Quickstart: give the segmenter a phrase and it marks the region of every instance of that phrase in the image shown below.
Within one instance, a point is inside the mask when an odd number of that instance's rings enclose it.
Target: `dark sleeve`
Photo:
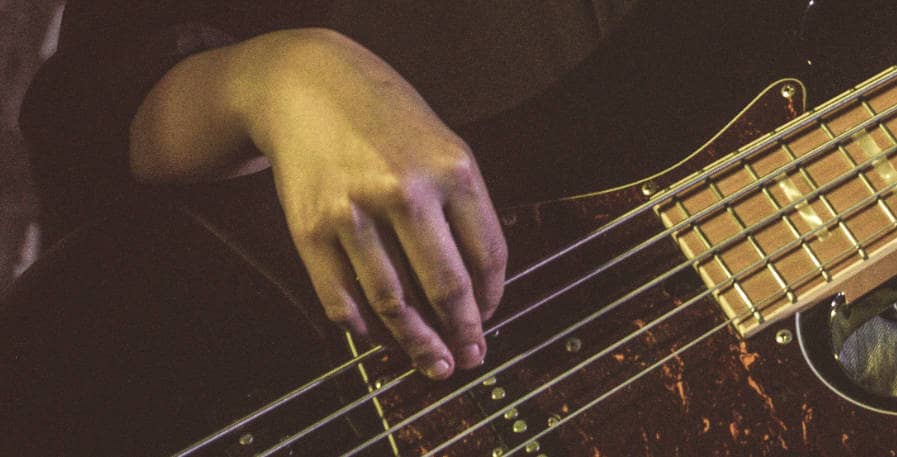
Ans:
[[[30,156],[34,178],[42,204],[42,220],[48,240],[52,241],[84,222],[100,214],[115,200],[139,191],[128,173],[128,130],[131,119],[148,91],[175,64],[191,54],[234,42],[230,35],[214,24],[214,12],[207,6],[191,6],[190,3],[217,3],[165,0],[147,1],[73,0],[67,4],[57,53],[40,69],[27,94],[20,119],[21,127],[30,145]]]

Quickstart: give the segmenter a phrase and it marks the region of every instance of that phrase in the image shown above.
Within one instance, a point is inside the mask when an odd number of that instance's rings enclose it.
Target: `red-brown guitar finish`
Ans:
[[[790,456],[864,456],[897,455],[897,418],[861,409],[842,399],[823,385],[809,369],[796,341],[784,345],[776,342],[775,333],[783,327],[795,331],[790,319],[744,341],[728,327],[666,363],[538,442],[545,455],[602,456],[698,456],[723,455]],[[480,420],[482,407],[492,413],[590,354],[595,353],[702,290],[699,280],[691,274],[681,274],[573,334],[582,345],[575,353],[562,340],[475,390],[477,395],[463,396],[435,414],[396,433],[400,448],[413,455],[429,449]],[[492,449],[513,447],[526,437],[546,427],[549,416],[562,417],[590,399],[603,394],[618,384],[724,320],[712,299],[703,301],[607,355],[586,369],[521,406],[513,419],[499,418],[443,453],[450,456],[491,455]],[[638,185],[615,192],[579,199],[523,206],[502,211],[502,218],[512,249],[512,272],[563,245],[562,241],[590,232],[646,199]],[[659,274],[683,259],[672,243],[659,243],[627,268],[598,276],[598,280],[545,306],[547,312],[503,331],[493,341],[489,367],[534,343],[527,336],[549,316],[562,320],[567,308],[599,306],[640,285],[639,279],[651,279],[645,270],[657,265],[652,274]],[[661,179],[660,185],[668,185],[800,113],[799,95],[787,100],[773,89],[700,155]],[[650,215],[594,242],[576,261],[593,266],[663,229]],[[417,378],[381,396],[387,417],[393,424],[452,389]],[[367,366],[375,377],[388,375],[389,370],[375,364]],[[535,274],[531,281],[551,284],[560,284],[549,276]],[[556,275],[585,271],[567,263]],[[516,433],[513,426],[520,419],[527,423],[527,432]],[[513,307],[515,300],[526,300],[512,292],[504,306]],[[498,386],[507,396],[493,400],[491,393]]]
[[[179,197],[137,202],[92,223],[51,250],[2,297],[0,316],[0,455],[52,456],[171,455],[350,358],[341,335],[326,320],[292,246],[269,173],[190,189]],[[512,273],[646,201],[639,186],[592,197],[532,205],[507,206],[602,188],[591,173],[644,176],[682,157],[684,144],[699,145],[766,82],[795,72],[788,39],[805,1],[731,2],[732,12],[709,1],[688,9],[675,2],[657,2],[642,12],[650,17],[621,32],[590,64],[561,81],[570,90],[548,90],[541,99],[459,133],[472,144],[493,196],[499,203],[512,257]],[[853,406],[825,387],[810,370],[796,343],[777,345],[775,332],[793,326],[790,319],[744,342],[727,327],[538,440],[540,451],[523,455],[611,457],[650,456],[897,456],[897,419]],[[690,267],[592,322],[510,369],[393,435],[402,456],[416,456],[433,449],[576,363],[641,328],[704,288]],[[562,420],[588,401],[605,393],[722,322],[722,313],[707,299],[658,325],[520,407],[512,420],[500,417],[438,454],[459,457],[497,455],[494,450],[525,443],[552,420]],[[446,383],[431,383],[418,376],[378,396],[388,423],[393,424],[548,337],[583,315],[606,306],[685,259],[671,240],[656,245],[502,329],[498,337],[490,337],[487,364]],[[354,368],[279,410],[256,421],[193,455],[239,457],[255,455],[369,391]],[[549,268],[510,285],[496,321],[663,229],[650,211]],[[773,90],[702,154],[657,181],[661,188],[800,114],[799,107]],[[307,436],[281,455],[340,455],[384,428],[368,403],[346,418]],[[405,357],[389,352],[365,363],[370,385],[408,369]],[[865,67],[845,66],[861,75],[840,80],[824,74],[818,77],[842,90],[890,64],[882,58]],[[382,442],[362,455],[391,455]],[[865,56],[860,46],[850,45],[851,57]],[[553,173],[553,184],[535,179]],[[518,420],[526,423],[526,431],[514,431]]]
[[[230,191],[241,197],[243,212],[235,213],[217,191],[195,195],[191,205],[111,216],[76,234],[54,249],[7,294],[0,319],[5,350],[0,365],[6,407],[0,409],[0,423],[10,428],[0,453],[14,455],[170,455],[349,358],[343,339],[327,323],[291,247],[271,183],[261,176],[266,192],[251,192],[259,182],[232,183]],[[790,320],[743,342],[727,327],[538,440],[541,453],[550,456],[885,456],[897,453],[896,419],[860,409],[832,393],[812,374],[796,343],[778,345],[773,335]],[[421,455],[579,362],[647,324],[704,288],[689,267],[589,324],[538,353],[393,435],[401,455]],[[514,419],[500,417],[438,454],[461,457],[485,455],[526,442],[552,419],[561,419],[722,322],[722,315],[713,302],[705,299],[520,406]],[[487,364],[445,383],[431,383],[417,376],[378,396],[388,423],[393,424],[563,328],[583,314],[599,309],[685,260],[671,240],[660,243],[503,328],[497,337],[490,337]],[[500,212],[512,252],[512,273],[646,201],[639,185],[616,192],[586,198],[512,207]],[[368,392],[356,370],[351,370],[273,414],[267,415],[193,455],[252,456]],[[553,265],[510,286],[496,321],[663,229],[651,211]],[[797,115],[798,107],[773,90],[702,154],[657,181],[663,187]],[[370,403],[313,434],[279,455],[337,455],[384,429]],[[408,369],[407,360],[393,352],[365,362],[370,385]],[[361,455],[390,455],[390,449],[382,443]],[[255,233],[245,220],[270,229]]]

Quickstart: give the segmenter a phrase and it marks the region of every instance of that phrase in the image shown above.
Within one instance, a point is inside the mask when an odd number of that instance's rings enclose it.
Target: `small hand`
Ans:
[[[252,139],[271,161],[281,202],[296,245],[329,319],[363,336],[390,335],[424,374],[433,379],[445,379],[458,367],[466,369],[480,365],[487,351],[481,323],[492,315],[502,295],[506,261],[506,245],[483,180],[469,147],[440,121],[414,89],[386,64],[362,47],[330,31],[293,50],[268,69],[261,83],[265,90],[247,119]]]

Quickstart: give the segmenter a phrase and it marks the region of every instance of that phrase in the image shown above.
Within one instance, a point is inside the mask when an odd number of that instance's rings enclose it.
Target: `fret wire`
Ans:
[[[817,119],[835,111],[846,105],[859,99],[866,94],[889,84],[897,77],[897,66],[892,66],[877,74],[868,80],[825,103],[801,115],[751,143],[742,147],[714,165],[704,169],[679,184],[684,188],[697,183],[705,178],[728,168],[780,141],[780,139],[790,135],[813,123]],[[620,227],[646,211],[670,201],[673,195],[663,192],[589,234],[571,243],[552,254],[524,268],[516,274],[507,278],[505,282],[506,286],[513,283],[613,229]],[[881,114],[885,115],[897,112],[897,106],[893,106]],[[810,151],[806,156],[813,156],[822,151]],[[774,87],[777,83],[767,87],[762,93]],[[697,150],[703,150],[706,145]]]
[[[734,277],[727,265],[720,255],[720,251],[716,250],[712,256],[727,277],[732,280],[732,286],[751,312],[761,324],[765,321],[763,317],[758,311],[747,294],[742,287],[739,281],[733,279]],[[700,226],[700,221],[695,221],[691,226],[693,230],[704,244],[708,251],[714,250],[714,246],[706,236]],[[687,218],[691,217],[690,213],[684,205],[681,199],[677,196],[673,199],[677,206]],[[722,293],[715,294],[718,296]]]
[[[816,118],[838,109],[852,98],[859,98],[865,93],[876,89],[888,83],[894,79],[896,66],[886,70],[882,72],[861,85],[810,112],[804,119],[798,119],[793,123],[777,130],[766,138],[745,149],[744,154],[739,150],[740,155],[748,154],[752,151],[758,151],[775,142],[779,139],[811,123]],[[641,214],[641,210],[650,206],[643,204],[623,217],[617,219],[614,223],[610,224],[611,227],[618,227],[631,219],[634,215]],[[735,156],[724,163],[710,169],[702,171],[704,176],[711,174],[716,170],[724,168],[728,165],[744,159]],[[670,196],[662,197],[649,203],[653,204],[669,200]],[[193,452],[196,448],[187,448],[187,452]],[[586,241],[580,241],[577,246]],[[215,441],[220,436],[215,435]],[[885,112],[897,111],[892,109]],[[317,378],[316,382],[323,378]],[[229,429],[224,432],[233,431]],[[345,371],[340,368],[340,372]],[[523,273],[520,277],[525,276]]]
[[[776,267],[773,262],[770,261],[769,257],[761,247],[753,234],[749,233],[745,236],[757,253],[760,259],[766,262],[766,266],[775,280],[786,293],[787,299],[792,303],[796,303],[796,295]],[[730,204],[725,204],[724,206],[727,212],[743,232],[748,228],[741,218]],[[709,183],[709,187],[719,200],[722,201],[724,197],[717,184],[712,179]]]
[[[893,144],[897,144],[897,139],[891,131],[884,122],[878,122],[877,125],[889,139]],[[871,106],[865,98],[861,97],[859,99],[861,104],[867,111],[872,117],[878,114]]]
[[[526,443],[538,439],[562,426],[630,384],[637,381],[649,373],[675,357],[679,356],[683,352],[693,347],[699,342],[730,324],[737,326],[744,322],[750,314],[744,313],[742,315],[734,316],[726,320],[680,348],[674,350],[654,363],[607,391],[575,409],[563,417],[555,424],[543,429],[528,438],[502,455],[511,456],[523,449]],[[864,243],[869,242],[870,244],[895,229],[894,225],[887,226],[863,240]],[[841,253],[829,261],[832,265],[848,259],[854,255],[851,249]],[[775,303],[780,292],[776,291],[764,298],[760,306],[764,308]],[[813,271],[808,273],[797,279],[802,282],[810,282],[817,272]],[[535,390],[541,389],[546,383]],[[426,455],[432,455],[432,451]],[[835,215],[836,219],[840,217]]]
[[[859,245],[856,237],[843,221],[838,224],[845,236],[851,243],[862,260],[868,260],[868,255],[864,249]],[[797,166],[799,171],[813,191],[818,190],[818,186],[804,165]],[[833,215],[837,215],[837,212],[824,193],[820,193],[818,197],[823,204]],[[791,161],[798,159],[786,142],[783,142],[781,146],[783,150],[789,157]],[[825,125],[824,121],[820,120],[820,125]],[[810,206],[809,200],[806,205]]]
[[[472,381],[467,387],[476,385],[519,361],[528,357],[547,346],[561,340],[564,337],[603,316],[608,312],[629,301],[634,297],[670,278],[675,274],[690,266],[693,262],[686,260],[670,270],[639,287],[557,334],[549,338],[538,345],[516,356]],[[875,202],[875,198],[887,194],[892,194],[897,186],[897,182],[885,187],[874,195],[862,200],[846,210],[840,215],[835,217],[834,221],[850,216]],[[781,254],[786,253],[799,246],[799,243],[812,236],[822,228],[826,227],[833,222],[828,220],[822,227],[812,230],[798,239],[790,242],[774,251],[771,257],[776,257]],[[687,302],[680,305],[678,309],[683,309],[691,302],[703,299],[711,294],[723,285],[721,284],[711,289],[708,289],[694,296]],[[762,268],[762,264],[758,261],[739,272],[738,276],[749,274]],[[388,390],[396,384],[397,379],[383,386],[381,390]],[[450,440],[443,443],[443,447],[459,439],[464,435],[457,435]],[[281,444],[288,445],[295,441],[290,437]],[[728,246],[735,238],[725,241],[719,246]],[[431,405],[421,411],[430,411],[438,406]],[[897,152],[897,146],[888,149],[887,153]],[[467,430],[476,430],[483,424],[479,424]],[[865,161],[861,167],[865,168],[872,163]],[[402,378],[414,373],[414,370],[409,370]],[[759,227],[764,226],[768,220],[754,226]],[[406,419],[393,427],[405,425]],[[431,455],[439,450],[438,448],[427,453]],[[788,204],[789,210],[793,209],[794,204]],[[745,319],[750,316],[750,312],[743,315]],[[876,235],[867,239],[876,239]],[[895,227],[888,227],[888,232]],[[374,441],[384,437],[378,436]],[[486,333],[490,333],[495,329],[494,328]],[[553,298],[559,294],[552,294]],[[853,256],[852,250],[848,252]],[[702,252],[701,256],[707,254]],[[863,169],[858,167],[858,171]],[[816,274],[815,270],[811,273]],[[267,453],[263,455],[271,455]]]
[[[888,220],[892,222],[897,222],[897,217],[883,199],[879,198],[877,200],[877,204]],[[838,144],[838,149],[849,165],[853,168],[857,168],[857,163],[845,148],[840,144]],[[864,173],[859,173],[857,176],[866,187],[870,194],[875,194],[876,192],[875,187]],[[824,128],[823,130],[831,137],[834,133],[829,130]],[[867,106],[867,110],[872,114],[874,114],[870,107]],[[864,105],[868,105],[865,101],[861,101]]]
[[[897,77],[897,66],[891,66],[862,83],[798,117],[739,149],[720,161],[680,183],[684,188],[701,181],[705,178],[728,168],[761,151],[809,125],[819,118],[836,111],[846,105],[860,99],[866,94],[889,84]],[[571,243],[552,254],[524,268],[516,274],[507,278],[505,282],[506,286],[513,283],[613,229],[619,228],[644,212],[670,201],[671,197],[669,193],[663,192],[589,234]],[[882,115],[897,113],[897,105],[883,111]],[[779,82],[765,88],[760,94],[764,94]],[[815,156],[818,151],[810,151],[807,156]],[[703,150],[707,145],[699,147],[697,152]]]
[[[890,207],[882,198],[878,200],[879,205],[886,214],[887,217],[893,222],[897,221],[897,216]],[[893,144],[897,144],[897,137],[894,136],[889,128],[882,121],[877,124],[880,128]],[[859,97],[860,102],[870,115],[874,117],[877,113],[863,96]],[[865,175],[866,174],[861,174],[862,178],[873,191],[874,193],[874,187]],[[851,163],[856,163],[850,155],[844,149],[843,153],[847,156]]]
[[[378,397],[374,396],[371,400],[371,404],[384,429],[388,431],[391,427],[385,413],[385,411]],[[367,388],[368,394],[377,390],[376,386],[372,385],[370,377],[363,363],[358,363],[356,367],[363,383]],[[350,332],[345,332],[345,336],[350,352],[353,357],[358,357],[359,353],[355,340]],[[394,457],[400,457],[398,445],[393,434],[389,434],[387,440]]]
[[[819,270],[822,277],[825,282],[829,282],[833,279],[830,273],[813,250],[809,243],[805,241],[800,242],[802,248],[816,268]],[[796,239],[801,239],[802,235],[792,221],[783,212],[781,219],[784,224]],[[760,186],[764,195],[768,198],[778,212],[782,212],[782,207],[777,201],[766,186]],[[755,182],[759,181],[759,177],[748,161],[743,163],[745,169]]]

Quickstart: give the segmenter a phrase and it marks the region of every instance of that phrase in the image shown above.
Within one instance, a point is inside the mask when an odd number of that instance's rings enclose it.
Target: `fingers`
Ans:
[[[444,379],[451,375],[455,364],[452,354],[439,335],[427,322],[421,313],[420,305],[410,291],[413,279],[408,274],[398,248],[378,230],[375,221],[362,211],[356,208],[351,213],[351,220],[340,224],[339,237],[357,274],[370,306],[399,345],[411,358],[415,366],[431,379]]]
[[[485,355],[486,347],[483,335],[480,311],[474,296],[472,283],[440,204],[423,204],[411,211],[393,211],[393,225],[402,247],[426,297],[438,317],[460,368],[468,369],[480,365]]]
[[[355,279],[355,273],[342,251],[335,237],[328,240],[302,241],[296,242],[316,292],[323,306],[328,319],[340,326],[351,331],[359,336],[366,337],[370,335],[369,320],[364,319],[361,311],[364,300],[359,291]]]
[[[446,206],[446,213],[474,286],[474,291],[483,321],[490,319],[494,313],[502,297],[506,272],[507,255],[507,246],[495,210],[485,190],[485,186],[477,173],[479,184],[468,192],[460,192],[449,197]]]
[[[500,300],[503,290],[507,250],[496,215],[475,162],[464,147],[446,150],[425,168],[428,173],[375,173],[367,179],[353,178],[347,181],[327,181],[320,186],[351,184],[352,190],[320,201],[315,205],[297,212],[311,217],[294,220],[294,238],[329,318],[361,335],[369,335],[384,327],[423,373],[432,379],[444,379],[451,375],[456,366],[465,369],[476,367],[483,362],[486,351],[482,322],[491,316]]]

